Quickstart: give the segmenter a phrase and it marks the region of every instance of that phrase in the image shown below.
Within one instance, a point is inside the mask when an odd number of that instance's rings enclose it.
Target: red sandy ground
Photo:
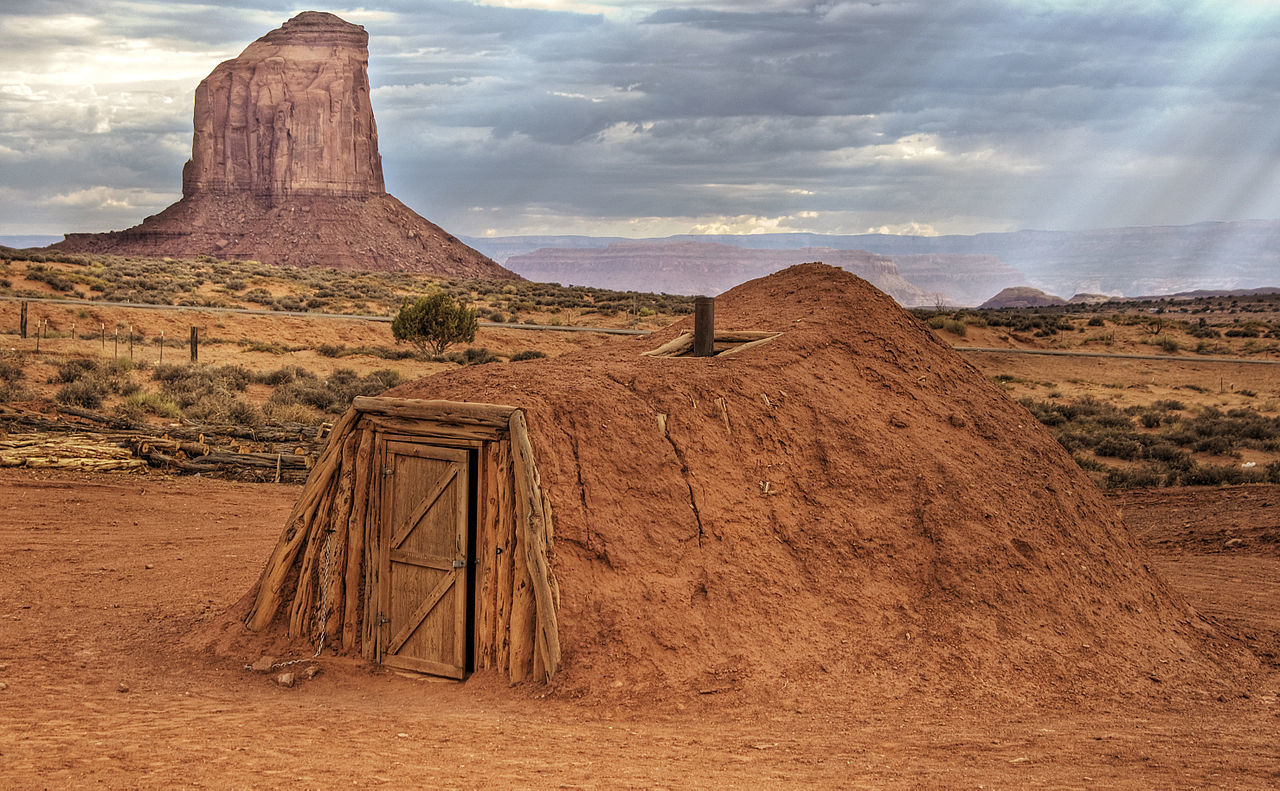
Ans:
[[[1141,492],[1113,497],[1161,571],[1195,606],[1242,636],[1267,663],[1267,672],[1227,696],[1192,690],[1165,693],[1158,686],[1048,705],[983,705],[932,694],[879,702],[779,694],[767,698],[726,695],[676,696],[638,705],[625,694],[589,705],[510,688],[489,675],[459,685],[409,678],[344,659],[320,658],[317,678],[287,689],[246,668],[259,654],[210,654],[188,635],[204,632],[254,582],[298,489],[183,478],[0,471],[0,760],[0,786],[7,787],[552,787],[778,787],[1172,787],[1269,788],[1280,784],[1280,680],[1274,652],[1280,632],[1279,487]]]

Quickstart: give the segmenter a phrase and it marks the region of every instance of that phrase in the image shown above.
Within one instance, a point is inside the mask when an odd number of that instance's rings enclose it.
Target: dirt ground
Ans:
[[[266,674],[246,669],[261,652],[211,653],[189,635],[204,633],[255,579],[297,492],[295,487],[141,475],[97,475],[0,470],[0,721],[0,787],[388,787],[735,788],[749,786],[1011,788],[1163,787],[1266,788],[1280,784],[1280,678],[1275,651],[1280,630],[1280,561],[1275,542],[1280,516],[1280,487],[1132,492],[1113,495],[1160,570],[1193,604],[1248,641],[1270,670],[1231,697],[1186,692],[1069,700],[1049,707],[984,706],[981,701],[913,697],[879,702],[780,695],[767,700],[696,696],[657,707],[544,698],[483,675],[458,685],[412,678],[326,655]],[[273,674],[316,665],[320,674],[289,689],[276,685]]]

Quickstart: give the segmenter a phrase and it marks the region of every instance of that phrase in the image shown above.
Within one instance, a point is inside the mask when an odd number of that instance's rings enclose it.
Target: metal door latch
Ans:
[[[465,560],[460,560],[456,559],[452,561],[452,566],[454,569],[463,568],[466,566]]]

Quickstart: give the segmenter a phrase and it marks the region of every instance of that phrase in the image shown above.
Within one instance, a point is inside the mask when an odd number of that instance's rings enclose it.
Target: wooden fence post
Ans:
[[[160,339],[159,364],[163,365],[164,336],[164,331],[161,331],[160,335]]]
[[[28,333],[27,329],[28,323],[28,304],[26,301],[22,301],[20,311],[20,337],[23,339],[27,338]]]
[[[693,356],[700,357],[714,356],[714,297],[695,297],[694,317],[695,321],[694,325]]]
[[[133,328],[131,324],[127,326],[129,335],[128,339],[129,343],[129,357],[131,364],[133,361]]]
[[[197,327],[193,326],[190,329],[190,362],[194,363],[198,362],[198,352],[199,340]]]

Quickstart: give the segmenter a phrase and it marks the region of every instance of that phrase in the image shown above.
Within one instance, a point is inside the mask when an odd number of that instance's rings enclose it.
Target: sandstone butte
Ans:
[[[428,273],[454,277],[499,278],[519,277],[416,213],[385,191],[368,78],[368,33],[330,13],[306,11],[250,44],[237,58],[220,63],[195,91],[192,156],[183,169],[183,199],[129,229],[104,233],[72,233],[52,248],[64,251],[176,257],[202,255],[288,265]]]

